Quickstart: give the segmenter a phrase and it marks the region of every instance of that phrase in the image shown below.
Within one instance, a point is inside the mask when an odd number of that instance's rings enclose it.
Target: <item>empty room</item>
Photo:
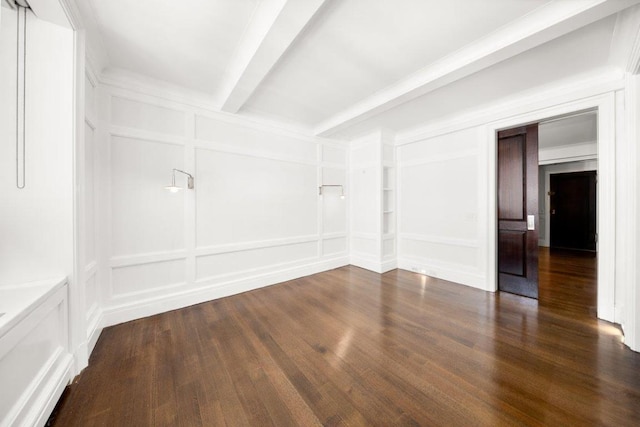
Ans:
[[[0,426],[151,426],[640,425],[640,0],[0,0]]]

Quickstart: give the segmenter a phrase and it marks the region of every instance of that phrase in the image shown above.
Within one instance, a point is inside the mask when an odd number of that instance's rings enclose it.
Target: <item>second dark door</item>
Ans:
[[[596,171],[581,172],[554,174],[550,175],[550,241],[551,247],[596,251]]]

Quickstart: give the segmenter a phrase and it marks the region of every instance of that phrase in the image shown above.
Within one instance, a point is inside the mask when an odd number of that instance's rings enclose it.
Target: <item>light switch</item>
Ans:
[[[535,216],[533,215],[528,215],[527,218],[527,229],[530,230],[535,230]]]

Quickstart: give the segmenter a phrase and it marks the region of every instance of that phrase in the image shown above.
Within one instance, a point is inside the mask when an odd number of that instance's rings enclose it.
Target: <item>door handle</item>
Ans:
[[[535,230],[535,216],[533,215],[528,215],[527,218],[527,230],[531,230],[529,231]]]

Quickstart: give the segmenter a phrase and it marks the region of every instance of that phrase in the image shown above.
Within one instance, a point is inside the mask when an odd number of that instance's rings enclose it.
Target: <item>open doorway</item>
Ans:
[[[562,307],[576,313],[595,317],[597,312],[597,178],[598,168],[597,145],[597,111],[593,110],[542,121],[539,126],[539,215],[540,220],[539,247],[539,282],[540,302],[545,305]]]

